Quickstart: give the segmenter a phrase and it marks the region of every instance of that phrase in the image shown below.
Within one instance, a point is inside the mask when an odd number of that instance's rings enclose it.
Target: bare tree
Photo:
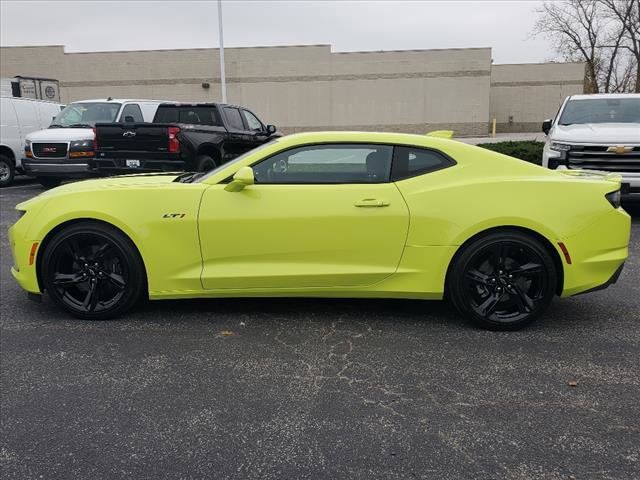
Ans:
[[[611,19],[618,22],[621,35],[621,41],[620,48],[627,50],[633,57],[632,64],[635,64],[635,72],[630,72],[635,78],[635,92],[640,93],[640,0],[600,0],[604,6],[607,14]]]
[[[545,2],[539,11],[539,17],[534,28],[534,33],[549,38],[553,43],[558,54],[566,61],[581,61],[586,63],[585,80],[585,92],[590,93],[628,91],[638,87],[638,56],[634,53],[640,49],[640,19],[638,12],[638,4],[640,0],[567,0],[561,1]]]

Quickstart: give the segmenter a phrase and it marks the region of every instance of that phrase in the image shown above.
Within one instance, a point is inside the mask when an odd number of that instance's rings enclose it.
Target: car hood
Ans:
[[[584,124],[562,125],[556,125],[551,136],[551,141],[565,141],[571,143],[602,144],[640,144],[640,124],[636,123],[601,123],[597,124]]]
[[[33,142],[64,142],[78,140],[93,140],[94,136],[92,129],[82,128],[50,128],[30,133],[24,138]]]

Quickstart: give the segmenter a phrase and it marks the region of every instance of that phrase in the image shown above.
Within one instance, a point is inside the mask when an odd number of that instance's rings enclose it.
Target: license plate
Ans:
[[[139,168],[140,166],[140,162],[139,160],[131,159],[127,159],[126,162],[126,166],[132,168]]]

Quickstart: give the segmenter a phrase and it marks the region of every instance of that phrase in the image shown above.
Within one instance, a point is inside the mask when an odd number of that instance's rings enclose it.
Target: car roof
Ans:
[[[345,143],[349,142],[359,143],[388,144],[418,146],[430,146],[460,144],[459,142],[445,138],[431,136],[415,134],[388,132],[345,131],[319,131],[317,132],[311,132],[297,133],[280,137],[276,141],[292,146],[301,144],[324,143]]]
[[[636,98],[640,98],[640,93],[604,93],[600,94],[585,94],[571,95],[570,99],[573,100],[600,99],[617,99]]]

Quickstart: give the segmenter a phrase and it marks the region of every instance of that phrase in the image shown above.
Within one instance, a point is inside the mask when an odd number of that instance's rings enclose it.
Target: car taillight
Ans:
[[[96,153],[98,149],[98,145],[97,130],[95,126],[93,128],[93,133],[94,137],[93,142],[93,149]]]
[[[178,138],[177,140],[177,135],[180,131],[180,127],[168,127],[168,152],[174,153],[178,153],[180,150],[180,146]]]
[[[620,190],[616,190],[605,195],[605,197],[614,208],[619,208],[621,205],[621,194]]]

